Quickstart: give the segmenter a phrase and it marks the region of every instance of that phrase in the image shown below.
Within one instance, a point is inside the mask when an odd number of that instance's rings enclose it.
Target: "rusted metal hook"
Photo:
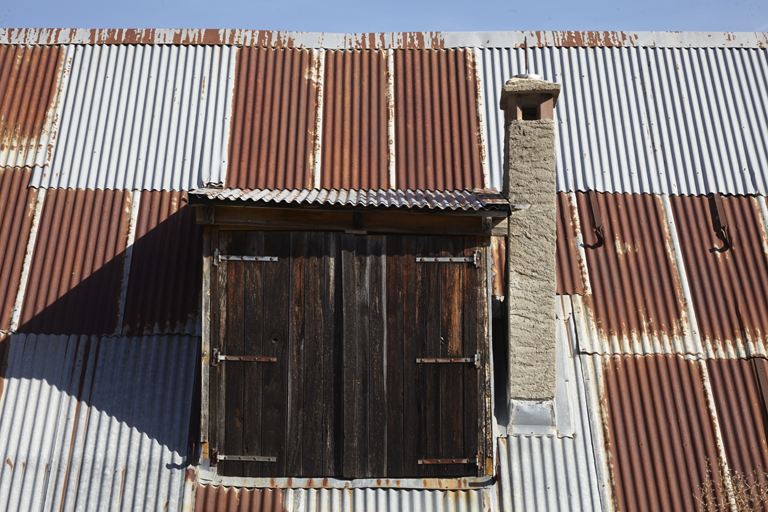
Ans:
[[[605,238],[602,224],[600,211],[596,191],[589,189],[588,194],[589,202],[594,224],[594,232],[597,238],[597,242],[588,248],[597,248],[603,246],[605,242]]]

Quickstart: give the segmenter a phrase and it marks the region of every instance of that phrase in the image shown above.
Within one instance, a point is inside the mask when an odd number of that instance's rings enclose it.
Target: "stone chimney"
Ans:
[[[524,205],[522,209],[511,212],[508,225],[507,254],[507,303],[509,318],[509,395],[513,402],[520,400],[550,400],[555,396],[556,382],[556,338],[555,309],[556,283],[556,179],[555,134],[553,112],[560,90],[560,85],[542,80],[536,75],[523,75],[509,79],[502,89],[500,108],[505,111],[505,192],[511,204]]]

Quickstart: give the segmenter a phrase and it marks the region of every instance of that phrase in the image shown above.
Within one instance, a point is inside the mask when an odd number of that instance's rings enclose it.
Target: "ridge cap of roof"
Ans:
[[[768,48],[768,32],[720,32],[626,31],[511,31],[336,33],[231,29],[81,29],[1,28],[0,33],[0,44],[34,44],[38,45],[63,44],[212,44],[293,48],[358,49],[433,49],[467,47],[487,48],[562,47],[654,47],[685,48],[689,47]]]

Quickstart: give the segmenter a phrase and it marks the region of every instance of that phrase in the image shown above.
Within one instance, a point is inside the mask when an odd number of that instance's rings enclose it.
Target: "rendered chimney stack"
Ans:
[[[555,312],[556,278],[556,178],[555,135],[553,111],[561,85],[541,80],[537,75],[525,75],[508,80],[502,90],[500,108],[505,111],[506,193],[510,203],[531,205],[525,209],[513,212],[510,217],[507,245],[507,295],[509,319],[509,392],[511,400],[548,400],[554,398],[556,385],[556,335]]]

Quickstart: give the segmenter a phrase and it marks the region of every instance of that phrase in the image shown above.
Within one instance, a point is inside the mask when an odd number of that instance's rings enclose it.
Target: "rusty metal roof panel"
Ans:
[[[717,486],[719,479],[716,468],[719,463],[726,464],[722,449],[723,443],[715,412],[707,405],[712,403],[712,390],[704,360],[688,360],[682,356],[651,355],[647,356],[595,356],[588,366],[596,372],[587,379],[591,386],[597,385],[601,404],[600,413],[612,471],[612,492],[617,510],[643,509],[698,510],[697,497],[701,496],[700,488],[708,479],[707,464],[716,469],[711,475]],[[718,498],[722,500],[724,494],[718,492]]]
[[[730,469],[749,475],[754,471],[763,472],[768,468],[768,432],[765,417],[765,400],[764,395],[768,390],[760,390],[758,371],[768,372],[768,361],[762,358],[754,358],[750,360],[742,359],[738,360],[712,359],[706,361],[714,398],[728,463]]]
[[[192,397],[199,350],[199,338],[184,336],[164,336],[137,338],[102,338],[82,336],[53,336],[11,334],[0,404],[0,455],[4,462],[0,471],[0,508],[7,510],[181,510],[183,495]]]
[[[31,174],[31,169],[14,168],[16,169],[0,169],[0,330],[11,330],[14,310],[22,280],[23,271],[30,235],[33,229],[34,219],[36,214],[38,191],[28,187]]]
[[[186,192],[144,191],[133,201],[139,201],[135,222],[135,239],[130,251],[130,270],[121,327],[123,335],[130,336],[171,333],[192,334],[200,335],[200,303],[202,280],[202,226],[196,225],[194,208],[187,206]]]
[[[563,86],[555,112],[557,135],[557,190],[695,195],[718,192],[725,194],[768,194],[768,177],[764,171],[768,166],[768,105],[764,100],[768,92],[768,50],[764,44],[729,48],[725,41],[713,47],[696,34],[682,34],[677,35],[683,40],[690,39],[690,47],[578,47],[535,47],[527,50],[529,71]],[[503,112],[497,108],[501,86],[511,76],[526,71],[526,49],[488,48],[482,50],[485,115],[489,134],[488,143],[492,188],[501,187],[503,148]]]
[[[394,149],[390,144],[389,127],[394,115],[392,110],[393,100],[389,86],[392,76],[387,52],[378,50],[344,51],[325,51],[322,103],[322,143],[319,149],[321,161],[318,188],[329,189],[361,189],[372,190],[394,188],[395,184],[391,178],[390,160]]]
[[[766,199],[757,197],[721,197],[722,212],[726,219],[717,218],[717,204],[713,196],[671,197],[670,200],[679,238],[694,310],[703,344],[712,357],[727,358],[767,355],[768,319],[768,233],[765,228],[766,218]],[[718,228],[721,224],[726,224],[733,246],[728,249]]]
[[[224,46],[103,45],[73,45],[62,48],[67,64],[61,79],[62,105],[50,167],[36,167],[31,184],[36,187],[95,189],[171,190],[188,190],[209,183],[222,184],[226,167],[235,73],[236,48]]]
[[[484,210],[505,208],[509,204],[497,191],[471,191],[467,190],[445,191],[397,190],[280,190],[264,190],[222,189],[210,188],[191,191],[190,196],[221,201],[302,204],[319,204],[343,206],[390,207],[399,208],[420,208],[446,210]]]
[[[574,299],[575,308],[583,308],[583,317],[594,335],[586,339],[582,348],[589,353],[638,355],[649,354],[683,354],[699,357],[704,354],[696,329],[696,321],[687,301],[687,283],[684,279],[676,231],[666,204],[667,198],[644,194],[589,194],[578,192],[576,198],[590,285],[592,294]],[[594,214],[599,217],[605,242],[599,243]]]
[[[55,138],[54,120],[59,88],[59,83],[64,65],[65,52],[59,46],[40,46],[0,45],[0,167],[31,167],[35,165],[45,165],[50,156],[49,147]]]
[[[229,144],[229,166],[227,170],[226,185],[233,188],[264,188],[275,189],[314,188],[316,125],[322,54],[316,51],[295,49],[244,48],[238,51],[232,122],[232,135]]]
[[[586,263],[578,211],[575,194],[559,192],[557,196],[556,241],[556,261],[557,295],[565,295],[584,294],[587,289]]]
[[[284,512],[285,489],[245,489],[230,487],[224,487],[204,485],[198,485],[195,494],[195,512]]]
[[[126,248],[129,244],[129,226],[131,218],[133,194],[129,191],[48,189],[42,197],[42,212],[28,272],[28,278],[18,328],[20,332],[48,334],[114,334],[117,329],[121,296],[125,285],[124,266]]]
[[[474,51],[470,49],[446,50],[398,50],[394,52],[394,95],[396,186],[400,188],[427,190],[450,190],[480,188],[496,188],[484,181],[482,131],[478,117],[478,94]]]
[[[532,47],[631,47],[642,46],[665,47],[768,47],[768,34],[761,32],[698,32],[544,31],[359,33],[336,33],[219,29],[53,29],[9,28],[0,30],[0,43],[21,44],[224,44],[260,47],[298,48],[361,49],[409,48],[434,49],[460,47]]]

